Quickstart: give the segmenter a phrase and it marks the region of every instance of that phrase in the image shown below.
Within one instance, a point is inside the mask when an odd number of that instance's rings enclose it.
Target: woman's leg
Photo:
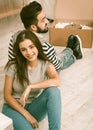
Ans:
[[[49,91],[49,88],[46,93],[47,93],[48,99],[47,104],[48,116],[49,126],[49,130],[60,130],[61,122],[61,98],[60,91],[58,88],[52,89],[51,87]]]
[[[24,117],[25,116],[23,116],[19,113],[10,107],[6,104],[3,105],[2,113],[9,117],[13,120],[13,124],[14,130],[34,130],[31,125]]]
[[[59,89],[55,87],[53,87],[45,89],[41,95],[30,104],[28,105],[26,105],[26,109],[39,121],[41,121],[46,115],[46,114],[48,115],[49,129],[50,130],[60,130],[61,116],[61,96],[60,91]]]
[[[43,91],[43,93],[30,104],[26,105],[25,109],[26,108],[38,121],[41,121],[46,115],[46,114],[48,115],[49,129],[50,130],[60,130],[61,116],[61,98],[60,91],[59,89],[55,87],[50,87],[52,88],[48,88]],[[33,129],[30,123],[19,113],[10,107],[6,104],[4,104],[3,107],[2,111],[5,115],[9,117],[13,120],[14,130],[33,130]]]

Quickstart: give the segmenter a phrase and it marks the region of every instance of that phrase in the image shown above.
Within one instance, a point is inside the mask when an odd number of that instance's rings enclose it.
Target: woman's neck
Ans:
[[[32,62],[27,62],[28,69],[32,70],[33,69],[37,66],[38,62],[38,58],[36,61]]]

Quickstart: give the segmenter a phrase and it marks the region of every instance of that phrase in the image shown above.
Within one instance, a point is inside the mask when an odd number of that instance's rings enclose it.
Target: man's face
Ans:
[[[37,17],[38,22],[36,28],[37,26],[37,32],[40,33],[44,33],[48,32],[48,24],[49,22],[46,17],[44,12],[42,10],[39,15]]]

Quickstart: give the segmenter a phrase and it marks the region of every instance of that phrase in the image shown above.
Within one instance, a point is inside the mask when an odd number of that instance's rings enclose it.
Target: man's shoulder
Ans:
[[[15,42],[18,35],[21,31],[20,29],[19,31],[18,31],[11,35],[10,41],[13,43]]]
[[[18,31],[13,34],[12,33],[12,37],[17,37],[18,35],[22,30],[20,30]]]

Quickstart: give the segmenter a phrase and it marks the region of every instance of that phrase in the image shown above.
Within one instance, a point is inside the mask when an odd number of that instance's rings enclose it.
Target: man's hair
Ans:
[[[21,13],[20,11],[20,16],[25,28],[27,29],[31,26],[29,25],[35,24],[33,25],[37,25],[37,21],[38,23],[37,19],[37,15],[42,11],[42,7],[38,2],[34,1],[30,3],[22,8]]]

